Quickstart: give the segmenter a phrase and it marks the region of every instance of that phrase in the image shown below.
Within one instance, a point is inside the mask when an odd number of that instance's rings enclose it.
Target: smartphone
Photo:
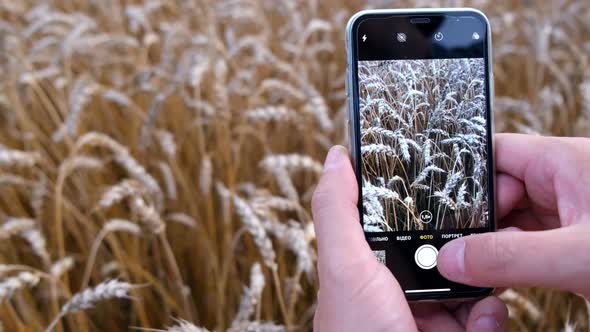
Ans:
[[[408,300],[414,301],[482,297],[491,293],[494,289],[469,286],[452,282],[441,276],[436,268],[438,251],[446,243],[457,238],[495,230],[494,211],[494,171],[492,137],[493,130],[492,107],[493,87],[490,25],[484,14],[474,9],[413,9],[409,10],[372,10],[359,12],[350,19],[347,28],[347,52],[350,150],[359,186],[359,206],[360,218],[367,240],[377,259],[389,268],[400,284]]]

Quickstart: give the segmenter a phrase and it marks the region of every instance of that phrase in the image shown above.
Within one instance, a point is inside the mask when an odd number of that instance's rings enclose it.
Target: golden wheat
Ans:
[[[45,331],[54,320],[54,331],[125,331],[131,327],[177,331],[280,331],[311,330],[318,286],[310,201],[328,146],[346,141],[346,108],[344,30],[347,18],[362,7],[475,6],[489,14],[494,32],[494,71],[496,79],[496,130],[558,135],[590,136],[590,25],[590,5],[583,1],[565,0],[546,2],[493,1],[370,1],[366,4],[352,1],[138,1],[0,1],[0,226],[0,331]],[[441,177],[440,197],[460,212],[484,200],[467,181],[445,181],[458,170],[485,160],[467,152],[484,123],[476,116],[457,123],[464,137],[433,128],[424,140],[377,129],[368,121],[361,121],[368,140],[381,140],[365,154],[391,155],[421,166],[408,182],[395,174],[373,182],[389,188],[363,204],[375,229],[389,228],[387,214],[414,211],[419,193],[429,191],[429,177]],[[504,294],[511,310],[511,330],[558,330],[571,325],[580,330],[590,328],[587,306],[575,295],[547,290],[517,289],[521,301]],[[390,115],[382,120],[408,127],[419,122],[392,111],[391,105],[373,100],[361,106]],[[242,303],[253,305],[249,317],[235,321]],[[382,206],[382,196],[395,198],[396,209]],[[409,100],[423,98],[415,91],[408,91]],[[457,96],[445,96],[445,104],[455,104]],[[422,111],[428,107],[421,101],[413,105]],[[255,281],[265,280],[262,289],[252,286]],[[100,310],[80,310],[91,305],[100,305]],[[531,314],[530,303],[538,309],[539,315]],[[374,89],[383,89],[377,82],[369,82]]]

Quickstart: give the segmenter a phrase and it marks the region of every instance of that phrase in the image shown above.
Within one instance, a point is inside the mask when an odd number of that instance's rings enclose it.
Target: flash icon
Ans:
[[[367,38],[366,34],[365,33],[362,37],[362,41],[365,42]]]

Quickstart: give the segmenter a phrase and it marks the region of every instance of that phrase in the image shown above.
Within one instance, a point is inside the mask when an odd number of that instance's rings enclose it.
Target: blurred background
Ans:
[[[496,131],[539,135],[590,136],[590,2],[579,0],[537,1],[433,1],[241,0],[214,1],[200,0],[73,0],[23,1],[1,0],[0,11],[0,331],[126,331],[137,327],[177,331],[311,331],[317,288],[314,236],[310,213],[310,198],[326,151],[333,144],[346,142],[345,59],[344,28],[349,17],[359,9],[435,6],[472,6],[488,14],[493,29]],[[511,289],[500,295],[509,305],[512,331],[590,331],[590,305],[576,295],[552,290]]]

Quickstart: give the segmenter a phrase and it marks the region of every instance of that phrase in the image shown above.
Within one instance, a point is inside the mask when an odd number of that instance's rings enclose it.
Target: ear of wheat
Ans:
[[[8,218],[0,227],[0,239],[7,239],[14,235],[16,235],[28,230],[32,229],[36,226],[36,222],[34,220],[26,218]]]
[[[266,332],[285,332],[285,327],[281,325],[277,325],[273,323],[263,322],[243,322],[234,327],[230,328],[227,332],[251,331]]]
[[[314,259],[315,253],[314,249],[310,247],[309,240],[303,228],[299,222],[291,221],[286,225],[275,220],[264,223],[266,229],[278,239],[297,256],[297,271],[301,271],[305,273],[310,277],[312,276],[314,269]]]
[[[75,149],[79,150],[87,146],[99,146],[107,148],[113,152],[115,160],[134,178],[138,181],[144,184],[149,191],[157,195],[161,194],[161,190],[159,185],[155,179],[133,158],[125,147],[108,136],[103,134],[91,132],[84,135],[77,140]]]
[[[130,203],[132,211],[138,216],[140,222],[150,233],[155,234],[160,234],[165,231],[166,225],[162,219],[160,215],[156,209],[153,205],[149,204],[142,198],[138,196],[130,198]]]
[[[217,189],[221,196],[232,199],[236,209],[236,211],[240,216],[248,231],[249,231],[258,247],[262,256],[266,266],[272,269],[276,269],[276,264],[275,259],[276,255],[274,249],[265,229],[264,228],[261,222],[247,202],[238,196],[232,193],[222,184],[218,182]]]
[[[69,256],[57,261],[51,266],[50,271],[50,275],[55,278],[58,278],[73,268],[75,263],[74,259],[70,256]]]
[[[184,213],[170,213],[165,216],[165,219],[178,223],[190,228],[194,228],[198,226],[197,221],[192,217]]]
[[[128,299],[130,291],[137,286],[114,279],[112,280],[105,281],[92,288],[88,288],[80,292],[73,295],[71,299],[62,306],[59,314],[48,327],[45,332],[50,332],[61,318],[70,313],[81,311],[94,307],[97,303],[111,299],[122,298]]]
[[[347,136],[346,61],[340,32],[351,14],[365,5],[358,1],[246,1],[224,0],[176,1],[0,1],[0,255],[1,331],[37,331],[60,313],[60,305],[72,294],[109,277],[150,283],[139,302],[111,301],[96,311],[79,312],[55,323],[55,331],[119,331],[134,328],[173,326],[172,331],[310,331],[319,283],[315,271],[316,253],[309,204],[327,149]],[[487,131],[485,62],[477,58],[404,61],[362,61],[357,64],[363,184],[372,195],[361,197],[363,226],[366,231],[443,230],[489,225]],[[494,35],[495,123],[496,131],[565,136],[586,136],[590,133],[589,2],[580,0],[540,1],[528,6],[512,1],[470,1],[489,15],[495,30],[503,32]],[[573,327],[584,330],[589,326],[585,304],[569,294],[520,289],[513,291],[539,309],[540,318],[524,304],[506,295],[511,317],[509,330],[560,330]],[[252,314],[232,327],[246,285],[249,290],[251,266],[259,264],[266,283]],[[424,208],[432,212],[434,221],[424,226],[417,217]],[[403,2],[410,7],[432,5],[423,0]],[[216,191],[216,182],[225,183],[227,193]],[[463,175],[453,184],[451,178],[460,171]],[[233,202],[236,195],[244,204]]]
[[[138,181],[132,180],[127,179],[114,186],[111,187],[106,190],[98,203],[99,206],[106,208],[111,206],[125,199],[125,198],[140,194],[145,191]]]
[[[36,164],[40,157],[39,153],[33,152],[28,152],[8,149],[2,148],[0,151],[0,166],[13,166],[30,167]]]
[[[50,261],[50,257],[46,247],[46,240],[42,232],[37,228],[37,224],[35,220],[24,218],[10,218],[0,227],[0,239],[5,239],[17,235],[24,239],[30,246],[34,254],[41,259],[45,266],[48,266]]]
[[[177,188],[176,184],[172,170],[169,165],[165,162],[158,162],[158,166],[161,172],[162,176],[164,180],[166,192],[168,199],[173,200],[177,200]]]
[[[31,186],[33,182],[29,180],[24,177],[18,175],[12,174],[1,174],[0,177],[0,186],[14,186],[18,187],[20,186],[24,187]]]
[[[76,80],[70,93],[69,103],[70,111],[64,125],[57,131],[53,135],[53,140],[57,142],[62,141],[67,135],[72,137],[77,133],[77,129],[80,119],[81,113],[90,100],[91,95],[98,90],[98,86],[92,82],[88,82],[87,76]]]
[[[321,173],[323,167],[320,163],[308,156],[296,154],[287,154],[285,155],[270,155],[264,158],[260,163],[263,168],[268,170],[281,169],[285,169],[291,172],[301,170],[308,170],[318,174]]]
[[[246,111],[245,115],[250,121],[257,122],[271,122],[269,121],[282,122],[293,121],[297,119],[298,115],[296,111],[291,109],[285,106],[266,106]]]
[[[500,296],[501,300],[511,303],[520,307],[529,315],[532,320],[538,320],[542,317],[542,313],[538,306],[528,299],[524,297],[513,289],[506,289]]]
[[[164,332],[164,331],[171,332],[209,332],[209,330],[205,328],[201,327],[197,327],[197,326],[189,322],[184,320],[180,320],[177,325],[174,326],[166,330],[157,330]]]
[[[249,320],[251,315],[253,314],[260,301],[265,284],[265,279],[259,264],[255,263],[251,268],[250,277],[250,286],[245,288],[242,297],[238,311],[232,323],[232,327],[238,326],[241,322]]]
[[[6,278],[0,282],[0,304],[8,300],[18,291],[24,288],[30,288],[34,287],[38,284],[40,280],[40,276],[37,274],[29,272],[22,272],[17,275],[13,277]]]

